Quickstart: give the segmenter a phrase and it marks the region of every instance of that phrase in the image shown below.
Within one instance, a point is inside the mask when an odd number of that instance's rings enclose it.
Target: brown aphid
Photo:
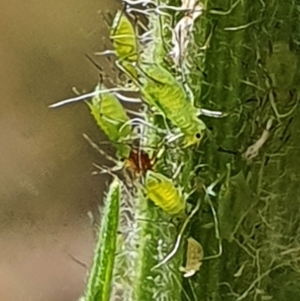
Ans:
[[[155,163],[156,163],[156,159],[152,159],[150,158],[148,153],[142,150],[131,149],[129,156],[125,161],[125,167],[127,167],[136,177],[143,176],[145,175],[148,170],[152,170]]]
[[[180,271],[185,273],[183,277],[190,277],[194,275],[200,269],[204,255],[204,252],[202,247],[201,244],[191,237],[189,237],[188,240],[187,254],[186,265],[185,267],[180,267]]]

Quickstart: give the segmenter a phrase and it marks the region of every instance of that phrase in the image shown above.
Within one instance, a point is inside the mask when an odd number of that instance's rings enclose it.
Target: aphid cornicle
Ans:
[[[198,111],[187,98],[187,96],[182,86],[176,80],[171,73],[161,66],[154,64],[146,65],[144,71],[140,66],[139,68],[146,78],[141,85],[141,91],[144,96],[145,101],[159,109],[165,116],[168,119],[176,126],[180,129],[183,134],[185,142],[183,147],[187,147],[195,144],[199,144],[203,137],[206,127],[203,121],[197,117]]]
[[[146,172],[145,186],[147,197],[152,201],[159,207],[167,213],[171,215],[175,215],[183,213],[185,209],[185,201],[180,191],[173,184],[172,180],[161,174],[150,170]]]
[[[96,121],[98,125],[103,131],[116,148],[118,157],[125,158],[129,156],[131,150],[130,146],[124,143],[124,140],[130,138],[132,135],[133,130],[130,124],[130,119],[125,110],[117,98],[113,94],[108,92],[109,93],[103,93],[93,97],[91,102],[87,102],[92,114]],[[97,91],[103,89],[103,86],[99,84],[96,88]],[[126,123],[126,126],[123,125]]]

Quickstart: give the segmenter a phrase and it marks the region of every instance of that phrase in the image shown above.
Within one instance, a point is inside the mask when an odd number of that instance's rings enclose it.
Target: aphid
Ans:
[[[119,10],[116,14],[114,19],[110,33],[110,37],[112,41],[115,50],[118,58],[122,60],[125,59],[132,62],[136,62],[138,57],[137,41],[134,28],[129,20],[123,11]]]
[[[136,35],[135,30],[132,24],[123,11],[119,10],[116,14],[110,31],[110,38],[112,41],[118,60],[116,63],[121,70],[125,69],[129,73],[132,78],[137,78],[137,71],[132,65],[133,62],[137,62],[138,56],[138,48]]]
[[[162,112],[164,116],[172,122],[175,126],[179,128],[184,138],[184,148],[195,144],[199,144],[203,137],[206,127],[203,121],[198,118],[199,110],[193,106],[192,102],[188,101],[187,96],[183,88],[167,70],[161,66],[154,64],[146,65],[144,71],[140,66],[139,68],[146,78],[141,85],[141,92],[145,101],[154,106]]]
[[[125,167],[129,168],[137,178],[139,176],[145,175],[148,170],[152,170],[153,166],[154,165],[156,160],[150,158],[148,153],[142,150],[137,150],[132,148],[128,157],[125,161]]]
[[[159,207],[167,213],[171,215],[176,215],[184,212],[185,208],[185,201],[182,194],[180,190],[175,187],[172,180],[161,174],[150,170],[146,174],[145,186],[147,197],[152,201]]]
[[[200,243],[195,240],[194,238],[190,237],[188,239],[187,253],[186,258],[186,263],[185,267],[180,267],[180,271],[185,273],[183,277],[190,277],[194,275],[200,269],[204,255],[203,249]]]
[[[94,96],[91,102],[87,102],[92,114],[96,121],[98,125],[103,131],[109,139],[113,144],[117,150],[117,156],[123,158],[127,158],[130,153],[130,146],[125,144],[124,145],[124,141],[129,138],[133,136],[133,130],[129,122],[130,120],[125,110],[117,98],[113,94],[108,92]],[[100,84],[96,87],[96,91],[102,89]],[[125,122],[127,124],[124,126]]]
[[[201,204],[201,198],[198,198],[198,201],[196,205],[193,209],[189,214],[185,220],[178,235],[174,246],[171,252],[160,262],[155,266],[151,269],[153,270],[158,268],[166,263],[175,255],[178,250],[180,246],[181,241],[185,230],[187,226],[193,217],[199,209]],[[189,195],[195,191],[194,189]],[[187,196],[184,198],[186,199],[189,197]]]

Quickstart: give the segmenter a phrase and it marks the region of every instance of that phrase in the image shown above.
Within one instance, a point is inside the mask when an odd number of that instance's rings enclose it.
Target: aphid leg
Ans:
[[[83,135],[84,139],[86,139],[89,144],[97,151],[108,160],[114,163],[116,166],[114,171],[121,170],[123,167],[123,162],[121,166],[120,167],[119,161],[109,155],[104,151],[95,143],[90,139],[88,135],[84,134]]]
[[[185,135],[182,133],[178,133],[180,134],[170,136],[168,137],[167,138],[168,143],[171,143],[183,137]]]
[[[79,95],[82,93],[85,93],[84,89],[82,92],[78,92],[80,91],[75,87],[73,87],[71,88],[74,93],[74,94]]]
[[[143,71],[143,67],[142,69],[141,66],[135,63],[131,64],[138,69],[139,69],[140,72],[147,78],[151,80],[157,84],[163,87],[165,86],[165,84],[152,77],[148,74],[147,73],[144,69]]]
[[[176,253],[177,252],[181,242],[183,234],[188,224],[192,218],[196,213],[199,209],[201,204],[201,199],[199,198],[197,203],[195,207],[186,219],[177,237],[176,242],[174,246],[172,251],[158,264],[152,268],[152,270],[157,268],[163,265],[169,261]]]
[[[138,112],[128,109],[126,109],[126,112],[139,117],[144,117],[145,115],[146,114]]]
[[[104,20],[104,22],[106,25],[108,29],[110,29],[113,18],[113,17],[109,11],[105,12],[107,13],[105,14],[101,11],[100,10],[101,17],[102,15],[102,20]]]
[[[121,62],[125,60],[116,60],[115,63],[115,64],[119,70],[120,70],[131,79],[136,86],[139,86],[138,81],[122,64],[123,63]],[[133,62],[132,65],[134,65]]]
[[[140,26],[142,29],[143,31],[144,29],[145,33],[148,33],[149,31],[149,30],[141,21],[137,15],[132,14],[128,13],[128,15],[130,15],[134,20],[135,26]]]
[[[122,186],[126,192],[129,197],[131,198],[133,197],[132,195],[127,188],[126,185],[124,185],[122,180],[121,180],[119,176],[117,176],[114,172],[115,170],[106,166],[101,166],[95,163],[92,165],[101,171],[96,171],[92,172],[92,175],[107,174],[108,174],[114,178],[116,178],[123,184]],[[130,178],[127,173],[124,172],[123,175],[128,186],[133,187],[132,182]]]
[[[153,124],[149,123],[144,120],[140,118],[133,118],[131,119],[122,125],[123,126],[119,129],[120,133],[124,128],[125,127],[130,124],[133,125],[137,125],[142,124],[147,126],[152,129],[153,129],[159,133],[166,134],[166,131],[155,126]]]

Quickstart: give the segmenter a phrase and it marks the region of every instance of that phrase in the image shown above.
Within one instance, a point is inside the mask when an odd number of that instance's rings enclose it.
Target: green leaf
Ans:
[[[96,246],[95,253],[85,296],[84,301],[106,301],[110,300],[110,297],[112,285],[113,271],[115,258],[117,234],[119,223],[119,217],[120,199],[121,189],[119,180],[115,179],[110,185],[108,194],[105,203],[104,212]]]

